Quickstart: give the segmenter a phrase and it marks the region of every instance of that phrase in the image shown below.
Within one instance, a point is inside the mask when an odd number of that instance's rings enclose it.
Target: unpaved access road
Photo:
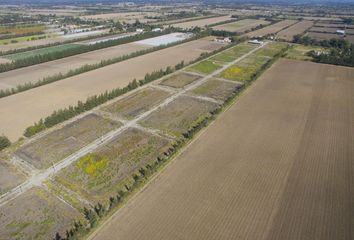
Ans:
[[[124,87],[135,78],[139,80],[143,78],[147,73],[165,68],[169,66],[174,66],[178,63],[184,60],[186,63],[199,57],[201,53],[216,49],[226,45],[213,42],[211,38],[207,37],[154,52],[95,70],[78,75],[36,88],[24,92],[0,99],[0,134],[4,134],[12,140],[17,140],[23,133],[26,127],[33,124],[36,121],[49,115],[54,111],[75,104],[80,100],[84,100],[88,97],[97,94],[119,87]]]
[[[354,86],[354,69],[350,68],[282,59],[264,74],[228,111],[224,113],[210,126],[176,159],[154,180],[90,237],[95,240],[108,239],[123,240],[138,239],[187,239],[292,240],[311,240],[315,239],[328,240],[351,240],[354,235],[354,187],[353,169],[354,153],[354,100],[353,96]]]

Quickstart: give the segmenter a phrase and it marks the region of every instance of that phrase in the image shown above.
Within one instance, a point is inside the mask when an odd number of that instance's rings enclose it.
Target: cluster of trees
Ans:
[[[322,52],[317,52],[313,51],[309,52],[309,54],[315,62],[331,64],[338,65],[349,66],[354,67],[354,44],[351,44],[347,41],[343,39],[337,39],[323,40],[319,41],[311,38],[307,36],[296,35],[293,42],[306,45],[314,45],[323,47],[329,49]]]
[[[101,49],[123,44],[144,39],[158,36],[166,34],[171,32],[171,28],[161,32],[148,32],[124,38],[111,40],[90,45],[78,45],[77,47],[59,51],[47,52],[49,53],[32,56],[25,58],[16,60],[10,63],[0,64],[0,72],[4,72],[12,70],[23,67],[34,65],[67,57],[88,52]]]
[[[0,136],[0,151],[10,146],[11,144],[10,140],[5,136]]]

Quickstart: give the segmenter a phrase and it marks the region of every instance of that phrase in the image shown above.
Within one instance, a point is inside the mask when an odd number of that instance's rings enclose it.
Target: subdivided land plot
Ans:
[[[9,163],[5,158],[1,156],[1,152],[0,154],[0,195],[5,193],[5,192],[10,190],[11,188],[15,187],[21,183],[25,180],[25,176],[16,170],[16,168]]]
[[[132,174],[148,164],[154,161],[165,152],[170,145],[170,140],[164,138],[135,128],[130,128],[115,138],[109,143],[93,152],[82,157],[77,162],[60,172],[58,176],[55,178],[57,182],[78,193],[82,196],[93,201],[108,201],[110,197],[116,195],[119,190],[123,190],[125,184],[131,181]]]
[[[194,94],[215,99],[215,100],[224,101],[226,100],[239,90],[242,86],[243,85],[235,82],[234,82],[222,80],[215,78],[211,79],[210,79],[201,85],[194,89],[189,92],[192,94]]]
[[[239,58],[245,54],[256,48],[257,45],[246,43],[241,43],[232,48],[222,52],[218,54],[211,58],[210,59],[210,60],[218,62],[225,63],[231,62]]]
[[[80,214],[78,211],[48,192],[40,188],[33,188],[25,193],[24,193],[14,200],[4,205],[0,209],[0,239],[54,239],[56,232],[64,234],[66,229],[72,225],[73,221],[79,218]]]
[[[165,91],[151,88],[145,88],[135,93],[121,99],[105,107],[101,108],[101,110],[112,114],[118,117],[128,119],[132,119],[143,113],[147,111],[154,106],[158,104],[168,97],[169,93]]]
[[[72,154],[93,141],[111,131],[122,125],[120,123],[107,119],[101,117],[95,114],[90,114],[66,125],[63,127],[45,135],[32,142],[21,147],[19,149],[16,153],[17,156],[28,162],[37,168],[44,169]]]
[[[182,88],[201,78],[202,77],[197,75],[186,73],[178,73],[161,81],[160,85],[176,88]]]
[[[169,135],[179,137],[188,130],[207,116],[209,116],[211,112],[219,107],[219,105],[215,103],[186,96],[182,96],[148,116],[147,118],[143,119],[140,123],[144,126],[155,128],[160,130]]]

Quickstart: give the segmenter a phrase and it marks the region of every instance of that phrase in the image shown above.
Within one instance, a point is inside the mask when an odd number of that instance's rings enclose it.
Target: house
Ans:
[[[152,29],[152,32],[161,32],[163,30],[160,28],[156,28]]]
[[[222,43],[231,43],[232,42],[230,38],[226,37],[227,38],[222,37],[218,37],[214,39],[215,42]]]
[[[258,45],[263,44],[263,41],[260,41],[256,39],[252,39],[248,41],[248,43],[255,44],[260,44]]]
[[[144,31],[144,29],[137,28],[136,31],[138,33],[143,33]]]
[[[336,30],[336,34],[343,35],[345,35],[345,30]]]

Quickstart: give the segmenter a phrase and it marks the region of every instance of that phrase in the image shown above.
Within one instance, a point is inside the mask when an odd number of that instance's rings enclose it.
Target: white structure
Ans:
[[[144,29],[141,29],[140,28],[136,29],[136,32],[139,33],[143,33],[144,31]]]
[[[222,37],[218,37],[214,39],[215,42],[222,43],[231,43],[232,42],[230,38],[226,37],[227,38]]]
[[[160,28],[156,28],[152,29],[152,32],[161,32],[163,30]]]
[[[255,44],[260,44],[258,45],[263,44],[263,42],[256,39],[252,39],[248,41],[248,43]]]
[[[345,30],[336,30],[336,33],[340,35],[345,35]]]

